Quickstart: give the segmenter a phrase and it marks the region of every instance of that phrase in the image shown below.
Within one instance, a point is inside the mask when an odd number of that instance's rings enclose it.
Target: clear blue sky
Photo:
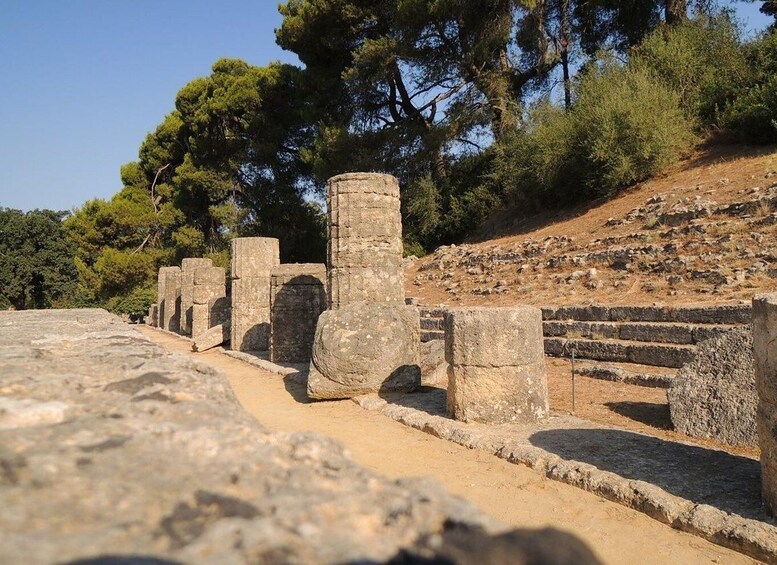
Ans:
[[[193,78],[209,74],[211,64],[220,57],[237,57],[259,66],[274,60],[297,62],[293,55],[282,51],[274,42],[274,30],[280,23],[276,0],[0,0],[0,207],[70,209],[93,197],[108,198],[120,189],[119,166],[137,158],[137,149],[144,138],[173,108],[174,97],[180,88]],[[758,13],[758,4],[735,3],[747,29],[761,29],[768,21]]]

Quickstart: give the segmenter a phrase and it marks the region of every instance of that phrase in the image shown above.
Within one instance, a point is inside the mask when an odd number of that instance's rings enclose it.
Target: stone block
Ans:
[[[253,237],[236,238],[231,241],[231,278],[236,279],[242,279],[254,277],[264,277],[269,279],[272,270],[280,263],[279,256],[279,240],[274,238]]]
[[[211,299],[226,296],[226,291],[225,286],[221,284],[199,284],[193,286],[192,299],[192,304],[207,304]]]
[[[759,446],[761,450],[762,490],[763,501],[768,511],[777,517],[777,293],[756,296],[753,301],[752,314],[753,348],[756,390],[758,397],[757,425]]]
[[[328,281],[329,302],[331,308],[336,308],[349,303],[364,301],[388,304],[404,304],[404,276],[401,268],[388,268],[382,267],[356,267],[340,268],[334,267],[329,270]]]
[[[194,285],[218,285],[225,286],[226,278],[225,269],[222,267],[214,267],[210,267],[197,269],[195,270]]]
[[[756,417],[757,399],[753,361],[753,345],[751,329],[740,327],[699,345],[695,358],[681,368],[667,392],[672,422],[676,430],[693,437],[716,440],[736,446],[757,446]]]
[[[269,347],[270,325],[271,316],[270,308],[263,308],[255,307],[249,308],[242,305],[233,303],[231,311],[231,349],[238,351],[267,351]]]
[[[180,330],[183,335],[191,335],[192,312],[194,285],[194,272],[190,270],[189,271],[181,269],[181,325]]]
[[[373,304],[362,302],[345,305],[337,310],[325,311],[319,318],[315,335],[307,389],[309,397],[317,399],[347,398],[367,393],[409,391],[420,385],[419,348],[419,316],[416,308],[402,305]]]
[[[146,324],[152,327],[158,327],[159,321],[159,304],[151,304],[149,307],[149,311],[147,319]]]
[[[202,352],[224,344],[230,341],[230,330],[229,323],[225,323],[210,328],[201,334],[194,338],[192,345],[192,351],[197,352]]]
[[[212,260],[207,258],[184,258],[181,263],[181,271],[193,271],[212,267]]]
[[[448,311],[445,316],[446,350],[446,359],[449,364],[458,365],[469,365],[489,367],[496,366],[518,366],[532,364],[544,359],[541,311],[537,308],[527,307],[501,308],[482,307],[478,308],[455,308]]]
[[[538,308],[524,306],[512,308],[473,308],[450,309],[445,316],[445,356],[448,363],[448,388],[447,397],[449,414],[457,420],[497,424],[525,422],[534,422],[545,417],[549,410],[542,335],[542,312]]]
[[[158,274],[158,282],[157,303],[159,306],[159,327],[164,327],[164,305],[165,289],[166,275],[171,272],[180,272],[180,268],[176,266],[168,266],[166,267],[160,267]]]
[[[271,290],[270,286],[271,282],[269,275],[268,277],[254,277],[242,279],[233,279],[231,282],[231,297],[233,304],[238,304],[242,306],[257,306],[270,309],[271,298],[270,294]]]

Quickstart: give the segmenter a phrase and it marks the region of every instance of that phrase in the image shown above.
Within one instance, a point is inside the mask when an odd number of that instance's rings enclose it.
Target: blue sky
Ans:
[[[94,197],[108,198],[120,189],[119,166],[137,158],[137,149],[144,138],[173,108],[174,98],[179,89],[193,78],[209,74],[212,63],[220,57],[235,57],[260,66],[274,60],[296,63],[296,58],[275,45],[274,30],[280,23],[276,0],[122,0],[0,0],[0,207],[70,209]],[[735,3],[747,29],[761,29],[766,23],[756,4]]]

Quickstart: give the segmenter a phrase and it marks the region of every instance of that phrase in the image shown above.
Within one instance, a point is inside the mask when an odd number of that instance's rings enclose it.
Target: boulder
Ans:
[[[758,399],[755,386],[752,331],[746,327],[731,330],[715,338],[700,343],[695,358],[680,369],[667,393],[672,421],[675,429],[692,437],[712,439],[736,446],[757,446],[756,413]]]
[[[318,321],[314,342],[307,389],[309,397],[317,399],[348,398],[366,393],[410,391],[420,386],[419,347],[419,317],[417,309],[411,306],[356,302],[322,313]]]

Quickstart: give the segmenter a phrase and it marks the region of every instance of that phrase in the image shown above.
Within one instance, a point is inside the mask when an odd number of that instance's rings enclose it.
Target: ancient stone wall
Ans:
[[[226,274],[223,268],[210,266],[197,269],[193,272],[192,299],[192,311],[191,336],[195,338],[211,327],[224,322],[223,310],[226,299]],[[218,305],[218,312],[213,310],[214,305]]]
[[[523,306],[508,308],[458,308],[449,310],[445,315],[445,354],[449,373],[447,397],[449,414],[459,421],[492,423],[534,422],[546,416],[549,410],[543,346],[541,310],[537,308]]]
[[[269,346],[271,314],[270,303],[270,282],[272,270],[279,265],[279,241],[274,238],[251,237],[233,239],[231,243],[232,258],[231,267],[232,289],[231,298],[232,302],[231,317],[231,349],[239,351],[267,351]]]
[[[338,308],[343,305],[361,301],[404,305],[404,270],[402,266],[403,244],[398,180],[392,176],[373,173],[350,173],[331,178],[328,182],[328,293],[330,308]]]
[[[777,516],[777,293],[756,296],[753,302],[753,347],[755,366],[756,387],[758,395],[757,428],[761,455],[762,492],[764,505],[771,514]]]
[[[160,327],[168,331],[179,333],[180,329],[181,299],[181,271],[179,267],[167,267],[160,269],[160,276],[164,276],[162,302],[160,307],[161,317]]]
[[[203,258],[183,258],[181,265],[181,313],[180,330],[183,335],[192,335],[192,314],[195,272],[200,269],[212,267],[212,260]]]
[[[274,362],[283,362],[304,363],[310,361],[312,346],[319,315],[326,309],[327,301],[325,286],[326,282],[326,266],[322,264],[287,264],[278,266],[273,270],[271,280],[271,323],[270,360]]]
[[[158,327],[159,323],[159,304],[150,304],[149,309],[148,316],[146,320],[146,324],[152,327]]]

